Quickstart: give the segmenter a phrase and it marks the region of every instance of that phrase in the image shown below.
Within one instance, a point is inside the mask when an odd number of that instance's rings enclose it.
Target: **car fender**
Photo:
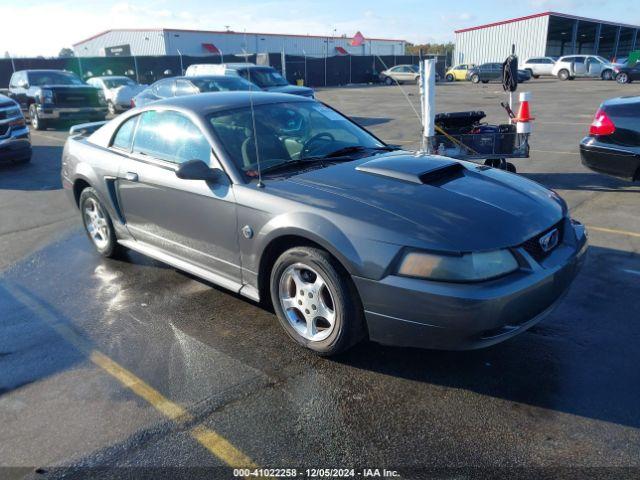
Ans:
[[[261,258],[268,245],[276,239],[287,236],[298,236],[318,244],[334,256],[345,268],[349,273],[354,274],[363,270],[363,261],[355,247],[338,226],[325,217],[314,213],[304,212],[284,213],[275,217],[263,225],[256,237],[257,242],[256,247],[257,259]]]

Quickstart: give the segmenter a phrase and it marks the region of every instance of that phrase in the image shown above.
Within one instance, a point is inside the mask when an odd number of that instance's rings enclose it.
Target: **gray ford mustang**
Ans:
[[[466,350],[491,345],[520,333],[542,319],[566,292],[581,265],[587,246],[585,227],[569,217],[565,202],[549,189],[511,173],[442,157],[396,150],[328,106],[304,97],[269,93],[228,92],[174,98],[130,111],[101,126],[82,126],[68,139],[63,153],[62,180],[73,203],[79,209],[88,236],[99,253],[110,258],[130,248],[257,301],[271,302],[283,327],[294,340],[320,354],[336,354],[364,338],[390,345]]]

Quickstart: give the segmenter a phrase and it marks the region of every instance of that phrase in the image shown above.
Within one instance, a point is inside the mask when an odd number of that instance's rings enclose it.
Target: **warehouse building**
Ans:
[[[591,19],[552,12],[547,12],[455,31],[455,44],[454,63],[479,63],[503,61],[511,52],[511,46],[515,45],[515,52],[521,60],[536,56],[549,56],[558,57],[571,54],[596,54],[609,59],[625,56],[640,46],[638,35],[639,26]]]
[[[352,39],[347,37],[256,33],[225,31],[210,31],[167,29],[117,29],[105,31],[73,45],[77,56],[82,57],[115,56],[143,56],[186,55],[193,56],[224,55],[248,53],[280,53],[284,50],[285,54],[314,56],[318,57],[340,55],[404,55],[407,42],[403,40],[365,38],[360,46],[351,46]]]

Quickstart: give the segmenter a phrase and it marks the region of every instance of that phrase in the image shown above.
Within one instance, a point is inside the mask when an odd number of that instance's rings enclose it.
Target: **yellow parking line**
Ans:
[[[587,228],[590,231],[597,231],[605,233],[609,233],[613,234],[629,236],[637,238],[640,238],[640,233],[623,230],[611,229],[610,228],[598,227],[588,225]]]
[[[68,326],[61,322],[45,308],[15,287],[6,283],[2,286],[25,306],[34,312],[63,338],[87,356],[91,362],[107,373],[132,392],[149,403],[152,407],[169,419],[179,424],[194,421],[193,416],[182,406],[168,399],[137,376],[101,352],[92,348],[89,342],[77,334]],[[190,435],[212,454],[232,468],[257,468],[256,464],[247,456],[218,433],[204,426],[196,426],[190,430]]]

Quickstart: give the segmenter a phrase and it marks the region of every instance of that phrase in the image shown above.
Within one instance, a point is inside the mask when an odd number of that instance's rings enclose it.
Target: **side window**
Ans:
[[[176,80],[175,96],[196,94],[198,91],[189,81],[183,80]]]
[[[134,152],[142,153],[158,159],[174,163],[181,163],[195,159],[202,160],[209,164],[211,155],[211,148],[207,140],[199,129],[186,117],[176,112],[168,111],[148,111],[142,114],[138,128],[136,132],[134,143]]]
[[[168,98],[173,96],[173,90],[174,80],[163,80],[158,82],[153,89],[153,93],[157,96],[163,98]]]
[[[112,143],[112,147],[126,151],[130,151],[136,124],[140,116],[134,116],[123,123],[119,128],[114,138]]]
[[[578,64],[584,64],[585,62],[585,57],[574,57],[574,62]]]

